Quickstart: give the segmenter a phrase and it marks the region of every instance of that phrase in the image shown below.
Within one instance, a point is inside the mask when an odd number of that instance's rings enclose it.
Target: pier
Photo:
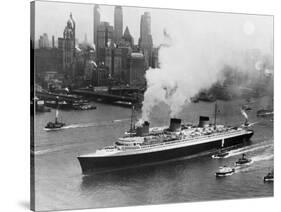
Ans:
[[[119,89],[115,88],[109,92],[104,92],[79,89],[74,90],[70,93],[82,96],[88,99],[101,101],[106,103],[125,102],[135,104],[135,103],[139,103],[142,99],[139,95],[129,94],[127,93],[129,92],[136,91],[138,90],[126,89]],[[125,91],[127,95],[123,95]]]

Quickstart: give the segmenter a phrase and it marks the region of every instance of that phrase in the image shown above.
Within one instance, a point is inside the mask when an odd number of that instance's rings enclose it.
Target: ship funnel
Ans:
[[[136,128],[136,135],[139,136],[144,136],[149,134],[149,127],[150,123],[147,121],[145,121],[145,122],[141,124],[141,125]]]
[[[199,121],[199,125],[197,126],[201,127],[205,127],[209,125],[209,117],[205,116],[200,116]]]
[[[170,124],[169,129],[172,131],[177,131],[181,129],[181,119],[171,118],[170,120]]]

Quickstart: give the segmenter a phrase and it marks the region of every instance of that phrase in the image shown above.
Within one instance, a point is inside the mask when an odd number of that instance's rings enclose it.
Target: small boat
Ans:
[[[62,126],[63,128],[66,124],[62,122],[59,122],[58,119],[59,115],[59,111],[58,106],[56,112],[55,117],[55,121],[53,122],[48,122],[44,129],[47,131],[50,131],[62,129]]]
[[[237,160],[239,161],[236,161],[236,165],[238,166],[241,165],[245,165],[249,164],[252,160],[250,158],[246,158],[246,155],[244,154],[242,154],[242,157]]]
[[[267,174],[264,178],[264,182],[273,182],[274,180],[274,175],[273,170]]]
[[[223,166],[224,167],[220,167],[218,171],[215,173],[216,177],[223,177],[232,175],[235,171],[235,169],[231,167]]]
[[[227,150],[219,149],[217,153],[213,155],[212,154],[212,158],[217,159],[225,158],[228,154],[229,156],[229,152]]]
[[[58,130],[65,126],[65,123],[56,121],[54,122],[48,122],[46,126],[45,125],[45,130],[49,131],[54,130]]]
[[[261,109],[257,111],[257,117],[262,117],[273,116],[274,113],[272,109]]]

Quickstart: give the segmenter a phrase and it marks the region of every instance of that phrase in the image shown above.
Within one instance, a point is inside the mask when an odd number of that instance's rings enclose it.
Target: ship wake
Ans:
[[[274,156],[273,153],[265,153],[265,154],[252,157],[251,159],[252,159],[251,163],[248,164],[244,166],[239,166],[235,168],[235,172],[237,173],[242,172],[246,172],[250,171],[255,170],[259,167],[254,165],[259,162],[273,160]]]
[[[59,129],[67,129],[82,128],[95,127],[99,127],[103,126],[101,127],[116,125],[114,124],[125,122],[131,120],[129,119],[116,119],[116,120],[100,122],[98,123],[82,123],[72,124],[65,126]]]
[[[262,145],[260,144],[249,146],[244,147],[237,149],[229,151],[229,155],[228,155],[224,158],[227,158],[243,154],[244,153],[248,153],[257,151],[267,149],[273,147],[273,143],[268,144],[268,143],[266,144],[262,144]],[[264,141],[263,143],[265,143]]]

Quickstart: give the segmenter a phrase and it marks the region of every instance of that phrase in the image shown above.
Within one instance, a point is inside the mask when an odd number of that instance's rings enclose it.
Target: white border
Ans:
[[[29,200],[29,136],[30,132],[29,125],[29,17],[29,2],[20,0],[2,1],[1,8],[1,51],[1,81],[0,85],[1,97],[1,106],[0,110],[1,114],[1,134],[0,138],[1,148],[1,190],[1,211],[27,211]],[[206,0],[187,1],[175,0],[136,0],[132,1],[128,0],[82,0],[86,3],[99,3],[149,7],[184,9],[230,12],[261,14],[271,14],[275,16],[275,85],[280,79],[280,40],[281,36],[280,29],[280,6],[276,0],[255,0],[257,1],[243,0],[228,1],[222,0],[214,0],[210,1]],[[160,211],[226,211],[230,212],[235,211],[265,211],[274,210],[279,206],[280,196],[280,171],[280,145],[281,140],[279,133],[275,133],[275,175],[277,180],[274,182],[275,190],[275,198],[269,198],[251,199],[241,200],[219,201],[193,203],[175,204],[151,206],[127,207],[123,208],[107,209],[83,210],[84,211],[117,211],[128,212],[132,210],[139,212],[146,210],[151,211],[155,210]],[[280,116],[278,110],[280,107],[280,93],[277,86],[275,86],[275,130],[279,127]],[[78,2],[78,0],[68,0],[68,2]]]

